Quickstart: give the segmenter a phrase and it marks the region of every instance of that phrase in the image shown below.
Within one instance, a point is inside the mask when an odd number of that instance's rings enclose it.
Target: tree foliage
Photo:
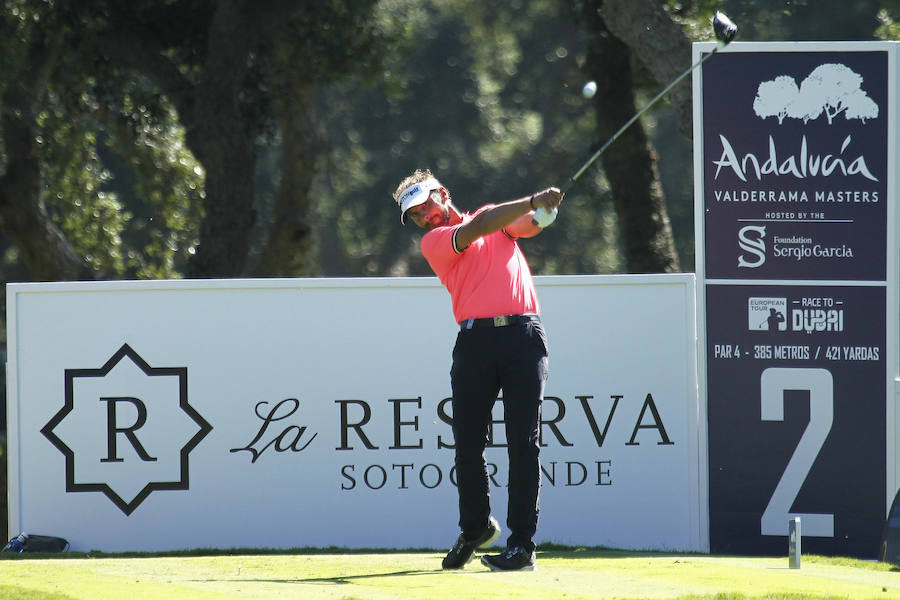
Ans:
[[[398,228],[398,214],[390,196],[400,179],[416,168],[430,167],[451,190],[455,204],[465,210],[526,195],[549,185],[561,185],[591,146],[591,105],[579,93],[584,82],[585,34],[578,28],[573,9],[568,3],[546,2],[483,3],[465,0],[411,3],[405,22],[418,33],[411,37],[402,61],[389,62],[381,80],[366,89],[351,81],[330,90],[327,101],[333,112],[328,137],[338,159],[323,190],[323,217],[333,253],[322,258],[328,271],[339,274],[431,274],[416,248],[418,232]],[[573,195],[555,226],[528,243],[531,266],[538,272],[611,272],[619,266],[611,208],[598,177],[586,177],[580,195]]]
[[[127,76],[95,57],[87,71],[84,62],[90,58],[77,43],[86,33],[73,27],[74,15],[47,2],[8,2],[2,15],[6,46],[10,51],[0,73],[4,91],[3,114],[12,127],[4,127],[4,181],[12,183],[6,191],[19,190],[26,184],[33,193],[18,195],[2,206],[5,215],[32,205],[51,220],[47,227],[57,227],[60,239],[72,250],[74,270],[62,271],[40,265],[53,259],[54,249],[45,247],[34,252],[43,255],[26,261],[34,279],[123,275],[142,277],[177,276],[189,249],[195,243],[196,217],[188,218],[202,191],[202,173],[192,155],[184,149],[183,132],[169,103],[144,78]],[[39,58],[42,40],[55,38],[58,49],[46,59],[46,80],[31,92],[33,106],[27,119],[13,92],[19,85],[32,60]],[[34,142],[35,166],[22,168],[23,150]],[[15,252],[28,254],[29,239],[16,243]],[[15,238],[16,231],[5,225],[5,235]],[[9,134],[19,128],[23,137],[17,140]],[[114,179],[112,167],[127,175]],[[156,225],[148,228],[146,224],[155,217]]]
[[[4,147],[0,225],[34,278],[230,276],[246,274],[257,227],[255,189],[257,152],[276,129],[285,147],[300,146],[304,157],[315,140],[288,125],[298,103],[312,104],[313,95],[302,93],[355,68],[368,68],[382,37],[367,21],[374,2],[325,2],[221,0],[141,1],[86,0],[81,2],[9,0],[2,4],[3,56],[1,76]],[[263,243],[281,239],[278,234],[308,217],[310,190],[289,189],[279,196],[280,213],[292,217],[264,224]],[[289,269],[294,246],[266,264],[273,273]],[[282,182],[296,183],[293,173]]]
[[[295,0],[81,0],[2,0],[0,7],[0,228],[5,236],[4,279],[274,275],[430,275],[416,247],[418,233],[400,227],[390,195],[398,180],[416,167],[432,167],[463,209],[525,195],[548,185],[560,185],[619,124],[688,64],[690,40],[709,39],[709,14],[721,8],[738,23],[741,40],[897,39],[898,0],[679,0],[544,0],[486,3],[473,0],[327,0],[312,3]],[[534,271],[541,273],[602,273],[626,270],[668,270],[691,265],[693,216],[690,152],[690,86],[685,81],[577,183],[556,225],[525,245]],[[579,92],[589,78],[609,93],[586,101]],[[681,257],[662,258],[673,237]],[[649,184],[640,191],[628,182],[631,173]],[[628,194],[651,202],[646,209]]]

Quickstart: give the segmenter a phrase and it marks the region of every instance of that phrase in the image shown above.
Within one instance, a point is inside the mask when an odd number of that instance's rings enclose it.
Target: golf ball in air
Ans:
[[[582,90],[583,96],[588,99],[592,98],[595,94],[597,90],[597,84],[593,81],[588,81],[584,86]]]

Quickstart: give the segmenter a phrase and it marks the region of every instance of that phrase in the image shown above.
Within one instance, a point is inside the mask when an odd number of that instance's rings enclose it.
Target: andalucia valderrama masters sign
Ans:
[[[708,437],[710,546],[714,552],[783,554],[789,519],[800,516],[806,552],[873,557],[877,553],[887,508],[896,490],[894,378],[897,374],[897,68],[895,43],[733,44],[695,78],[695,154],[698,293],[702,317]]]

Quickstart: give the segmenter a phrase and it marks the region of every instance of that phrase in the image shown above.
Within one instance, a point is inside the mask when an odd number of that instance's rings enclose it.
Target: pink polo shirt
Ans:
[[[540,308],[529,267],[516,241],[507,236],[502,230],[479,238],[461,252],[456,252],[453,242],[454,232],[480,212],[494,205],[488,205],[471,214],[467,213],[462,214],[463,224],[441,227],[426,232],[421,241],[421,250],[432,269],[451,295],[454,318],[458,322],[471,318],[478,318],[518,314],[540,314]]]

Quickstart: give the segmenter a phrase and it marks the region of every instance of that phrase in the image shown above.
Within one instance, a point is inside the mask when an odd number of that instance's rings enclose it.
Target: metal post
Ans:
[[[795,517],[790,519],[788,524],[789,558],[789,568],[798,570],[801,566],[801,521],[800,517]]]

